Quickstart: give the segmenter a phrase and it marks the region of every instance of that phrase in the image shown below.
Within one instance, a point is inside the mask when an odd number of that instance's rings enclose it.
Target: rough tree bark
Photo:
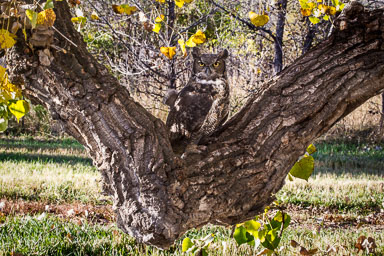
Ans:
[[[64,2],[55,2],[57,17],[55,28],[78,46],[70,43],[55,31],[54,44],[65,49],[67,53],[51,49],[54,59],[49,66],[42,66],[36,53],[29,50],[21,34],[17,43],[8,56],[9,71],[13,82],[20,84],[29,98],[48,107],[54,117],[62,122],[68,132],[84,145],[105,180],[105,190],[113,199],[119,227],[142,242],[166,249],[188,229],[210,223],[230,225],[244,221],[258,214],[274,200],[273,195],[283,186],[285,178],[291,167],[312,141],[325,132],[335,123],[371,97],[382,92],[384,88],[384,19],[383,10],[366,12],[360,4],[354,3],[345,9],[336,23],[337,27],[330,38],[305,54],[268,83],[246,103],[244,107],[213,135],[202,142],[207,147],[203,153],[183,159],[174,152],[168,139],[168,131],[163,122],[150,114],[138,103],[133,101],[126,89],[101,65],[88,53],[80,35],[72,26],[68,5]]]

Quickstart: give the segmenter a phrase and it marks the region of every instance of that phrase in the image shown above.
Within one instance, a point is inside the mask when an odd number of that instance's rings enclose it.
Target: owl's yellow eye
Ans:
[[[221,64],[219,62],[215,62],[213,65],[215,67],[217,67]]]
[[[205,64],[201,62],[199,62],[199,64],[201,67],[205,66]]]

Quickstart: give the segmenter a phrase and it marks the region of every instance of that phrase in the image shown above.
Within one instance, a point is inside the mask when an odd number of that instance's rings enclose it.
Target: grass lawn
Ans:
[[[72,139],[41,139],[0,137],[0,255],[79,255],[181,255],[181,239],[169,250],[164,251],[148,246],[137,244],[134,239],[116,229],[110,200],[102,194],[99,174],[86,154],[82,146]],[[291,247],[290,242],[294,240],[307,249],[319,249],[315,255],[357,255],[357,249],[354,248],[357,238],[362,235],[373,237],[377,245],[377,255],[384,255],[384,150],[381,145],[360,145],[337,142],[328,143],[323,142],[316,144],[318,151],[314,156],[316,160],[315,174],[307,182],[299,180],[289,181],[277,195],[278,199],[283,202],[292,218],[291,224],[284,233],[280,245],[280,255],[299,255],[299,248]],[[209,255],[253,255],[261,249],[255,250],[248,245],[237,246],[234,239],[230,238],[231,228],[208,225],[198,230],[191,230],[185,235],[191,238],[201,238],[213,233],[216,237],[209,250]]]

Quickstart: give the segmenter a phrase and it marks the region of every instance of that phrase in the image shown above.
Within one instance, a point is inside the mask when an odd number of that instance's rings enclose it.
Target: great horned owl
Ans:
[[[203,136],[211,135],[227,118],[229,110],[229,86],[227,81],[225,60],[228,56],[228,51],[224,50],[217,54],[201,54],[197,47],[192,51],[193,63],[192,75],[186,86],[178,93],[173,90],[168,91],[167,95],[164,102],[170,106],[170,110],[166,124],[171,129],[171,141],[173,142],[182,139],[189,139],[190,143],[197,144]]]

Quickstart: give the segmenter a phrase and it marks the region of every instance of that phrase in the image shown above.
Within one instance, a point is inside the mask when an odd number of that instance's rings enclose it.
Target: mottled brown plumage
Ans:
[[[195,47],[192,54],[194,59],[193,66],[192,75],[186,86],[175,96],[176,91],[169,91],[164,102],[168,102],[171,108],[167,120],[167,125],[171,131],[171,142],[185,138],[189,138],[191,143],[197,144],[202,137],[211,135],[227,118],[229,109],[229,86],[227,82],[225,60],[228,55],[227,49],[217,54],[201,54]]]

